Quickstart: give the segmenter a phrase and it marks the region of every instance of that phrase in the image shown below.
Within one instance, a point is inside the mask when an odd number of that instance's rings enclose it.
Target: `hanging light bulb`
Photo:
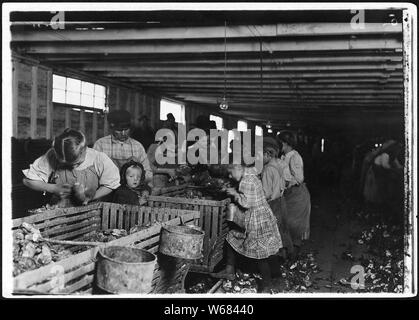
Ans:
[[[219,104],[219,108],[222,110],[227,110],[229,107],[226,97],[226,87],[227,81],[226,77],[227,61],[227,57],[226,38],[226,27],[227,25],[225,20],[225,37],[224,60],[224,94],[221,103]]]
[[[219,108],[222,110],[227,110],[229,106],[228,105],[227,101],[225,97],[223,97],[223,98],[220,104],[219,103]]]
[[[269,128],[268,131],[268,133],[272,133],[273,132],[272,129]]]

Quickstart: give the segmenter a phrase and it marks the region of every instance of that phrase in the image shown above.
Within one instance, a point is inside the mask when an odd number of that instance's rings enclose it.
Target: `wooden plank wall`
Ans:
[[[13,119],[13,136],[19,139],[31,138],[36,139],[50,139],[61,132],[63,128],[70,127],[80,130],[84,132],[89,144],[93,144],[98,138],[108,134],[106,119],[106,115],[99,113],[94,113],[74,110],[52,102],[52,77],[54,70],[33,61],[13,58],[12,105]],[[134,125],[138,125],[138,118],[144,114],[148,115],[151,125],[156,129],[162,128],[160,117],[160,96],[147,94],[137,90],[115,85],[108,85],[108,100],[109,110],[120,109],[128,110],[132,115]],[[185,117],[188,130],[199,115],[218,115],[224,118],[225,128],[230,129],[235,128],[238,120],[234,117],[222,115],[216,110],[188,103],[185,107]]]
[[[61,132],[66,127],[71,127],[83,131],[87,138],[88,144],[92,144],[99,138],[107,134],[106,116],[101,113],[96,113],[74,110],[52,102],[52,77],[54,70],[30,60],[12,59],[13,64],[12,97],[13,129],[13,137],[20,139],[30,138],[35,139],[50,139]],[[160,124],[159,115],[160,97],[148,95],[136,90],[114,85],[109,86],[108,95],[109,110],[118,109],[127,109],[133,116],[133,125],[138,124],[138,119],[141,114],[147,114],[153,126],[157,128]]]
[[[143,92],[132,90],[127,88],[111,86],[109,90],[109,110],[118,109],[123,109],[128,111],[132,114],[133,118],[133,124],[138,126],[138,120],[140,116],[146,114],[150,119],[150,123],[153,127],[158,128],[160,124],[160,101],[161,97],[142,93]]]

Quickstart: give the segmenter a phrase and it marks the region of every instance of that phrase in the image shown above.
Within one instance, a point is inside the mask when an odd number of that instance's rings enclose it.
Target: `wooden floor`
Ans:
[[[351,268],[360,262],[352,261],[343,253],[348,252],[356,259],[362,256],[366,258],[370,257],[367,246],[358,243],[359,236],[366,226],[361,224],[361,220],[356,218],[356,206],[354,202],[346,201],[341,198],[335,188],[326,189],[322,188],[312,192],[311,237],[306,243],[301,253],[303,257],[311,253],[314,257],[320,271],[310,278],[313,284],[304,291],[299,290],[295,292],[322,293],[354,293],[357,291],[351,288],[350,281],[355,274],[351,274]],[[285,282],[285,278],[273,279],[272,285],[273,293],[281,292],[286,293],[290,291],[286,289]],[[216,293],[224,293],[222,287],[218,287]],[[347,280],[346,285],[339,282],[343,279]]]
[[[315,292],[354,292],[350,285],[343,285],[339,284],[340,279],[351,277],[351,268],[358,263],[342,258],[342,252],[349,251],[355,257],[366,255],[367,246],[359,245],[356,240],[351,238],[351,235],[357,234],[363,230],[357,219],[355,219],[355,215],[350,204],[342,205],[342,201],[336,193],[331,190],[324,190],[319,196],[313,197],[311,221],[311,237],[304,249],[304,252],[315,254],[316,261],[321,271],[314,277],[315,287],[309,291]]]

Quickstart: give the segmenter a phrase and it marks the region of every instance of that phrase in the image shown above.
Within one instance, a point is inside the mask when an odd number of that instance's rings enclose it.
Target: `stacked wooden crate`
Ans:
[[[124,229],[128,231],[135,226],[151,226],[122,238],[103,244],[103,246],[118,245],[132,246],[145,249],[158,255],[158,262],[156,266],[152,285],[153,293],[178,292],[183,292],[184,279],[188,270],[189,264],[185,261],[159,255],[158,250],[162,225],[198,224],[199,213],[190,210],[164,209],[106,203],[102,202],[82,207],[59,209],[46,211],[42,213],[13,221],[13,229],[17,228],[24,222],[30,223],[40,230],[43,237],[60,240],[72,240],[82,241],[98,230],[117,229]],[[47,265],[40,268],[22,273],[14,278],[14,287],[17,292],[28,291],[52,294],[70,294],[79,293],[88,294],[94,292],[94,283],[95,261],[99,247],[89,248],[82,246],[72,246],[67,249],[74,251],[80,251],[80,247],[86,250],[62,260]]]
[[[153,195],[148,197],[148,206],[152,207],[178,209],[191,210],[200,211],[199,225],[205,233],[203,253],[203,259],[192,266],[191,271],[206,273],[212,272],[217,264],[222,260],[225,238],[228,231],[228,226],[225,218],[227,209],[230,199],[219,200],[191,199],[180,196],[192,186],[184,185],[171,188],[162,195]]]

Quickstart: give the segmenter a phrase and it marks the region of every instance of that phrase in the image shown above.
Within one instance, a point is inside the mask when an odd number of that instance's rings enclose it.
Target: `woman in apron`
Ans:
[[[285,184],[285,180],[282,172],[278,164],[277,158],[279,151],[279,146],[275,139],[266,136],[263,141],[263,159],[264,167],[261,175],[262,179],[262,183],[266,198],[277,220],[278,226],[281,236],[284,250],[280,250],[280,256],[284,258],[293,253],[293,243],[289,231],[285,222],[285,218],[287,214],[287,210],[284,196]]]
[[[79,131],[72,129],[67,129],[54,140],[52,148],[30,165],[30,168],[23,171],[25,177],[22,182],[28,187],[34,190],[52,194],[49,204],[64,207],[86,204],[91,201],[99,199],[109,194],[115,189],[119,187],[119,173],[118,169],[109,157],[102,153],[87,147],[84,134]]]
[[[309,192],[304,182],[303,161],[300,155],[294,148],[296,143],[291,132],[280,132],[279,139],[282,144],[282,150],[284,154],[280,159],[279,164],[282,169],[286,184],[286,188],[284,194],[287,210],[285,218],[285,222],[289,230],[294,246],[294,255],[298,254],[303,241],[308,239],[310,235],[310,223],[311,205]]]

